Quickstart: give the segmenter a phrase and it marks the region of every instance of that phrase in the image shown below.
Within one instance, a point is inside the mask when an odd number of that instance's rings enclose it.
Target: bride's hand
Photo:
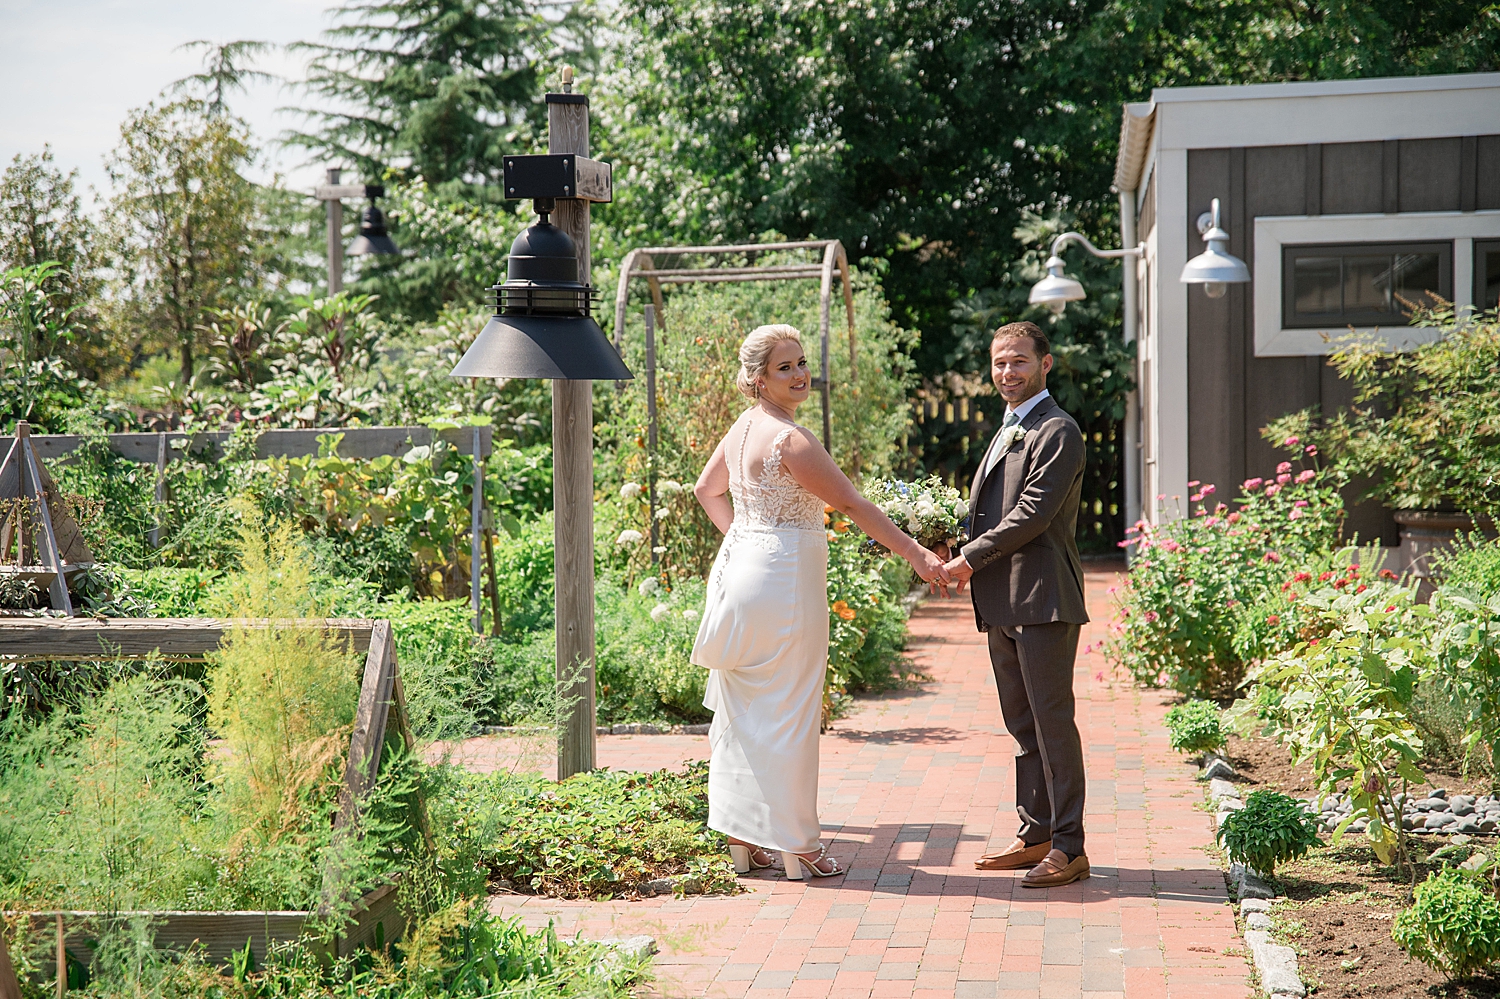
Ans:
[[[913,544],[914,551],[906,557],[913,569],[924,582],[935,583],[942,588],[945,595],[951,578],[946,569],[944,561],[931,551],[917,544]]]

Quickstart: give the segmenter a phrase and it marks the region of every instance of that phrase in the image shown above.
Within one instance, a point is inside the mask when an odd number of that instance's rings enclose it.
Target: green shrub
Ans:
[[[1221,503],[1209,508],[1215,487],[1206,484],[1189,499],[1197,506],[1191,516],[1152,525],[1143,521],[1131,530],[1137,554],[1124,585],[1114,592],[1117,616],[1102,648],[1112,661],[1125,667],[1138,683],[1167,686],[1190,696],[1217,698],[1231,696],[1241,684],[1247,664],[1234,645],[1241,607],[1254,603],[1282,582],[1289,566],[1300,565],[1314,554],[1334,549],[1343,513],[1336,487],[1312,467],[1294,475],[1291,462],[1283,462],[1270,482],[1256,477],[1244,482],[1234,511]],[[1283,443],[1294,448],[1300,443],[1293,438]]]
[[[1242,863],[1266,876],[1274,875],[1275,866],[1300,858],[1318,841],[1316,820],[1301,802],[1273,790],[1257,790],[1248,796],[1242,808],[1227,815],[1219,828],[1218,839],[1224,846],[1231,860]]]
[[[1440,560],[1439,565],[1445,578],[1430,604],[1436,612],[1427,631],[1427,642],[1433,663],[1425,678],[1430,700],[1446,702],[1441,710],[1428,713],[1456,722],[1457,746],[1466,764],[1477,757],[1493,772],[1500,771],[1500,541],[1485,542],[1471,537]]]
[[[1412,603],[1410,591],[1393,586],[1347,587],[1308,597],[1307,602],[1325,604],[1319,612],[1338,624],[1325,638],[1309,640],[1260,664],[1252,675],[1251,696],[1233,712],[1241,721],[1253,714],[1265,723],[1265,730],[1289,749],[1294,763],[1310,762],[1318,789],[1327,795],[1348,789],[1354,810],[1333,836],[1337,843],[1348,823],[1360,817],[1368,821],[1364,834],[1383,863],[1404,854],[1405,834],[1394,817],[1401,815],[1394,796],[1403,781],[1421,782],[1426,780],[1418,766],[1424,746],[1410,714],[1415,688],[1432,661],[1420,634],[1432,614],[1427,606]]]
[[[1392,938],[1407,952],[1450,978],[1464,978],[1500,962],[1500,903],[1490,888],[1469,872],[1451,868],[1429,874],[1428,879],[1416,888],[1412,906],[1397,915],[1392,927]]]
[[[1353,389],[1353,404],[1316,427],[1311,410],[1275,422],[1273,429],[1313,439],[1335,466],[1350,476],[1375,480],[1368,495],[1396,509],[1457,511],[1500,517],[1500,437],[1494,430],[1500,423],[1500,317],[1493,311],[1459,323],[1451,307],[1417,309],[1414,325],[1438,330],[1438,336],[1412,350],[1394,352],[1373,336],[1350,336],[1329,356],[1329,363]]]
[[[1225,740],[1218,705],[1207,701],[1196,700],[1172,707],[1165,716],[1171,748],[1180,752],[1208,752],[1216,750],[1224,745]]]
[[[477,774],[445,767],[435,779],[431,803],[434,826],[450,830],[455,863],[479,862],[493,877],[505,878],[520,890],[564,898],[632,895],[648,880],[683,874],[695,876],[704,891],[735,892],[735,882],[722,835],[707,828],[707,763],[697,761],[680,774],[665,770],[652,773],[592,771],[555,783],[535,774]]]

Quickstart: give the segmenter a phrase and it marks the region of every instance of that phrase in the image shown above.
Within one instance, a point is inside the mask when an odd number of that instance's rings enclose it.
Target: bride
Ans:
[[[740,348],[739,391],[755,400],[719,443],[695,485],[695,495],[725,537],[709,577],[706,603],[691,661],[710,670],[704,703],[715,715],[710,730],[709,827],[726,834],[738,873],[772,866],[771,851],[781,851],[788,878],[835,876],[845,870],[821,843],[817,806],[819,737],[828,641],[826,504],[848,515],[872,538],[908,560],[922,580],[948,582],[942,560],[899,530],[877,506],[862,497],[810,432],[794,422],[795,411],[809,396],[811,381],[798,330],[788,325],[766,325],[751,331]]]

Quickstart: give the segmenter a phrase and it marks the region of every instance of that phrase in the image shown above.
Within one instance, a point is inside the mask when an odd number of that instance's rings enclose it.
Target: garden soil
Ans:
[[[1327,844],[1277,872],[1285,899],[1272,911],[1276,935],[1297,951],[1300,971],[1313,996],[1331,999],[1351,999],[1380,996],[1390,999],[1497,999],[1500,995],[1500,978],[1480,977],[1457,983],[1447,982],[1441,973],[1409,957],[1390,937],[1394,916],[1409,904],[1410,874],[1379,864],[1361,836],[1350,834],[1339,848]],[[1313,784],[1309,767],[1293,767],[1287,751],[1268,739],[1230,737],[1226,753],[1246,788],[1269,787],[1297,797],[1312,797]],[[1452,793],[1487,793],[1489,783],[1428,766],[1435,787],[1445,787]],[[1414,854],[1420,859],[1448,843],[1447,837],[1421,836],[1412,838]],[[1496,836],[1475,836],[1472,845],[1490,852],[1497,850]],[[1417,863],[1418,882],[1440,864]]]

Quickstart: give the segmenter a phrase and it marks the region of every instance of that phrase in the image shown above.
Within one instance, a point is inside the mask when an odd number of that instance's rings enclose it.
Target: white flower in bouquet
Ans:
[[[640,484],[632,482],[627,482],[620,488],[620,499],[628,501],[635,500],[642,494],[643,490]]]
[[[896,525],[926,547],[935,548],[958,540],[960,522],[968,511],[955,489],[934,475],[915,483],[887,478],[876,482],[868,489],[868,497],[888,515]],[[870,548],[884,551],[883,547],[869,541]]]
[[[621,531],[616,540],[616,544],[622,546],[637,544],[641,543],[644,539],[644,535],[640,532],[632,529],[626,529]]]
[[[643,596],[647,596],[655,593],[659,591],[661,587],[660,581],[655,577],[647,577],[638,584],[638,592]]]
[[[673,480],[664,480],[658,484],[658,491],[661,496],[669,496],[678,494],[684,491],[684,485]]]
[[[654,622],[660,623],[666,619],[671,614],[671,610],[670,606],[664,603],[659,603],[654,606],[650,612],[650,616]]]

